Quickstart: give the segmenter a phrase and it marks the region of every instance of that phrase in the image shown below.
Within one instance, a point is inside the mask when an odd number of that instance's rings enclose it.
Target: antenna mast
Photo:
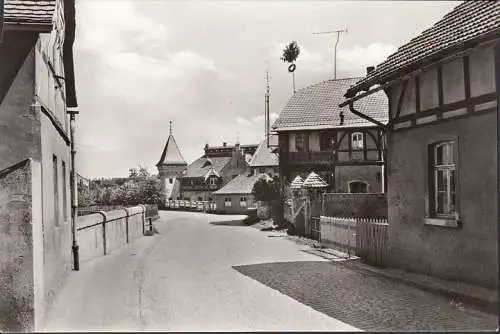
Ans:
[[[269,75],[269,71],[270,70],[266,69],[266,83],[265,104],[265,136],[267,143],[267,147],[269,147],[269,141],[270,123],[269,100],[270,94]]]
[[[343,31],[346,35],[347,33],[347,27],[346,25],[345,29],[339,30],[330,31],[320,32],[316,32],[312,34],[318,35],[323,34],[327,34],[336,33],[337,35],[336,44],[335,42],[334,51],[334,79],[336,79],[336,66],[337,50],[337,46],[339,41],[340,35]]]

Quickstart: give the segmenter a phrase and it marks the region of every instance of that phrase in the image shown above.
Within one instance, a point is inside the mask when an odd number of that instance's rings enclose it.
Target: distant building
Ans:
[[[249,161],[257,149],[257,145],[243,145],[237,144],[233,146],[229,146],[225,143],[221,146],[212,147],[205,145],[205,154],[189,165],[187,167],[179,178],[180,184],[180,198],[195,201],[214,201],[213,192],[219,189],[225,185],[232,179],[241,174],[247,173],[249,167],[247,161]]]
[[[389,229],[390,245],[388,265],[429,275],[498,287],[498,110],[500,102],[500,1],[466,1],[459,4],[439,21],[403,46],[347,91],[346,96],[355,105],[361,104],[383,89],[389,98],[390,120],[387,128]]]
[[[162,185],[162,189],[164,190],[166,199],[180,199],[180,183],[178,179],[185,170],[187,165],[173,136],[172,131],[172,124],[170,121],[170,133],[159,161],[156,165],[158,169]]]
[[[215,199],[217,212],[220,213],[246,214],[248,208],[256,207],[257,203],[255,197],[252,192],[255,184],[261,178],[267,179],[270,177],[266,174],[261,174],[253,175],[241,174],[230,181],[223,187],[213,193]]]
[[[269,135],[269,147],[268,144],[268,140],[266,139],[261,142],[258,147],[249,164],[252,175],[266,174],[272,177],[279,176],[279,158],[278,154],[274,152],[278,147],[278,135]]]
[[[329,184],[329,190],[333,192],[358,193],[375,193],[384,191],[384,158],[383,127],[372,123],[351,113],[345,108],[340,108],[339,104],[344,100],[343,95],[349,87],[357,82],[361,78],[349,78],[324,81],[299,90],[289,100],[271,129],[279,135],[279,170],[282,181],[288,184],[298,175],[304,178],[313,171]],[[388,116],[387,98],[382,91],[356,104],[358,108],[378,121],[383,125],[387,122]]]
[[[89,188],[90,186],[90,180],[84,177],[77,173],[77,183],[79,187],[84,187]]]
[[[0,328],[6,331],[35,331],[43,321],[46,306],[50,304],[56,291],[72,268],[71,195],[71,139],[68,109],[77,107],[73,66],[73,45],[75,33],[75,0],[48,0],[44,1],[4,0],[2,4],[0,51],[0,213],[2,220],[0,255],[0,303],[1,307]]]

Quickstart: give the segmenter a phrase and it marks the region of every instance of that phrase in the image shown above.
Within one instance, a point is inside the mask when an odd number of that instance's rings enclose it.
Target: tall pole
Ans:
[[[265,120],[266,120],[265,124],[266,130],[265,128],[266,134],[267,146],[268,148],[270,144],[269,140],[270,124],[270,114],[269,101],[270,95],[269,76],[269,72],[270,71],[266,70],[266,84],[265,105]]]
[[[336,71],[337,65],[336,67],[337,59],[337,48],[340,37],[340,34],[343,32],[347,34],[347,26],[345,29],[332,31],[318,32],[312,34],[327,34],[336,33],[337,35],[337,37],[334,48],[334,79],[336,79]]]
[[[70,115],[70,123],[71,157],[71,197],[72,219],[71,223],[72,233],[72,242],[73,264],[73,269],[78,272],[79,268],[79,247],[77,243],[76,234],[77,210],[78,210],[77,187],[77,178],[75,158],[76,158],[75,137],[76,128],[75,123],[75,115],[79,113],[78,111],[74,110],[72,111],[67,111]]]

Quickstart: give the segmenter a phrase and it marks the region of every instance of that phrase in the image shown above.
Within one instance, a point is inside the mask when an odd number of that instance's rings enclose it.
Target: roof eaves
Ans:
[[[437,62],[451,53],[463,51],[473,48],[479,44],[491,41],[500,38],[500,28],[483,35],[464,41],[460,41],[440,50],[425,56],[425,57],[416,59],[408,64],[394,68],[386,73],[380,73],[381,71],[377,68],[366,77],[362,79],[353,86],[348,89],[345,95],[346,98],[354,97],[357,92],[364,91],[368,91],[372,86],[377,84],[381,85],[400,76],[402,73],[406,73],[414,71],[421,67],[432,65],[433,63]]]

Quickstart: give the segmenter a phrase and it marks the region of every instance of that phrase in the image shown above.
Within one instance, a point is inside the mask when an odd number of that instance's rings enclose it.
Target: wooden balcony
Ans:
[[[314,152],[288,152],[285,159],[286,163],[291,164],[332,164],[333,155],[333,151],[318,151]]]

